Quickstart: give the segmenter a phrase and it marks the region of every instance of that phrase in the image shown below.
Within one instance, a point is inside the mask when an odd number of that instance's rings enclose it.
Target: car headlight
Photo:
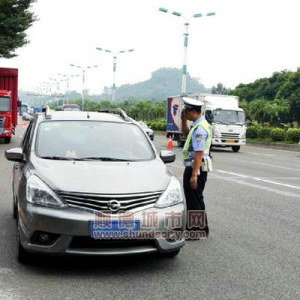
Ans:
[[[59,208],[65,208],[69,206],[63,202],[43,181],[36,176],[32,175],[28,178],[27,182],[26,191],[26,198],[28,202],[48,207]]]
[[[183,202],[183,196],[180,183],[176,177],[172,176],[169,184],[167,188],[158,200],[155,205],[155,207],[162,208],[168,207]]]

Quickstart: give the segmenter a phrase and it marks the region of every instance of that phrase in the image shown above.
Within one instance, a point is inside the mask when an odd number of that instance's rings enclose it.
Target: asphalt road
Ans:
[[[115,259],[88,259],[84,258],[62,259],[43,258],[38,260],[32,265],[21,265],[16,261],[15,224],[12,218],[11,199],[11,179],[12,163],[5,160],[4,151],[19,144],[24,128],[19,126],[16,136],[8,146],[0,141],[0,168],[1,172],[0,187],[0,237],[0,299],[126,299],[296,299],[300,298],[299,278],[300,220],[300,153],[247,146],[243,147],[239,153],[234,153],[228,149],[213,151],[214,159],[214,171],[210,173],[205,192],[205,196],[211,235],[209,239],[188,242],[177,257],[173,259],[161,259],[154,256],[144,256]],[[181,149],[174,147],[177,157],[175,162],[169,165],[170,169],[181,178],[183,170],[181,159]],[[156,135],[154,142],[158,150],[166,149],[167,139],[161,135]]]

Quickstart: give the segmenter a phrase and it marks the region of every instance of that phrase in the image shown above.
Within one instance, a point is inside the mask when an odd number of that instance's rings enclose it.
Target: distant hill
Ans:
[[[166,98],[171,95],[177,95],[181,93],[182,71],[178,69],[174,68],[161,68],[156,71],[152,72],[150,79],[145,81],[134,84],[129,84],[123,85],[117,88],[116,93],[116,102],[124,101],[130,98],[145,100],[150,100],[154,101],[167,99]],[[210,92],[210,89],[205,88],[203,84],[201,84],[197,78],[192,78],[187,72],[187,93],[191,93]],[[104,93],[100,96],[100,100],[110,99],[110,95]]]
[[[151,78],[148,80],[134,84],[128,84],[117,87],[116,94],[116,102],[121,102],[129,99],[146,100],[156,101],[161,100],[165,100],[168,96],[181,94],[182,70],[175,68],[161,68],[151,73]],[[49,96],[41,96],[33,95],[28,92],[20,90],[19,95],[21,101],[27,102],[31,105],[36,105],[43,104],[51,100],[57,100],[57,97]],[[193,93],[210,92],[211,89],[205,88],[203,84],[199,83],[199,79],[191,77],[188,72],[186,80],[187,84],[187,93]],[[100,95],[87,95],[85,99],[95,100],[93,101],[111,100],[110,87],[104,87],[105,92]],[[65,100],[70,99],[81,99],[81,94],[71,90],[65,97]]]

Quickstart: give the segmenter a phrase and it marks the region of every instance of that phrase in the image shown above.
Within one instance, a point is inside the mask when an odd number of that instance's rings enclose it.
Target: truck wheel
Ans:
[[[234,152],[238,152],[240,150],[240,146],[232,146],[233,153]]]
[[[6,144],[9,144],[11,140],[11,137],[5,137],[4,140]]]
[[[185,142],[183,141],[178,141],[177,139],[177,146],[182,148],[183,147],[184,147]]]

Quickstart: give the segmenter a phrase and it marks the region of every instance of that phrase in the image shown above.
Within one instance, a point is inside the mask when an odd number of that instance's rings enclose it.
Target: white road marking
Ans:
[[[274,181],[264,179],[256,177],[246,176],[248,175],[239,174],[231,172],[229,172],[221,170],[214,170],[217,172],[225,174],[233,175],[238,177],[251,179],[253,180],[260,181],[272,184],[277,185],[294,189],[300,190],[300,188],[299,186],[289,185],[291,184],[286,184]]]
[[[269,154],[260,153],[252,152],[243,151],[243,153],[245,153],[255,155],[262,155],[266,156],[275,157],[275,155]]]
[[[254,164],[266,166],[271,167],[278,169],[282,169],[296,171],[300,171],[300,169],[295,168],[291,168],[282,166],[280,166],[277,164],[275,165],[258,162],[255,162],[251,161],[251,162],[246,160],[234,159],[232,160],[242,162],[249,164],[249,163]]]

